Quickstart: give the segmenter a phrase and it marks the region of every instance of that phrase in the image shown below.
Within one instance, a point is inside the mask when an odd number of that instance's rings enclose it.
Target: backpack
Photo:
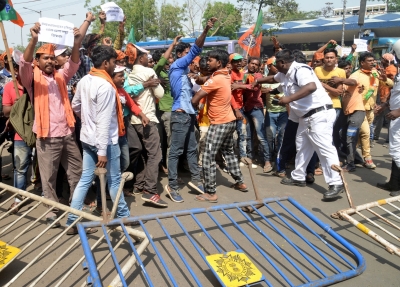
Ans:
[[[36,137],[32,130],[34,122],[34,109],[32,104],[30,100],[29,94],[27,92],[24,88],[24,94],[17,99],[17,100],[13,105],[11,110],[9,119],[11,123],[15,130],[18,134],[24,141],[29,147],[35,147]]]

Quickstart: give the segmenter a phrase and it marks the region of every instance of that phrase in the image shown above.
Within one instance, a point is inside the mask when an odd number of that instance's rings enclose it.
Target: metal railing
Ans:
[[[7,271],[0,274],[0,286],[75,286],[86,277],[87,273],[85,266],[82,271],[78,268],[81,264],[86,265],[80,249],[81,242],[79,236],[71,237],[66,236],[67,231],[83,220],[100,221],[105,219],[92,214],[77,210],[29,192],[18,189],[0,182],[0,196],[5,196],[11,192],[11,196],[0,202],[0,241],[5,242],[7,247],[12,246],[19,248],[20,252],[14,257],[10,259],[0,268],[0,272],[7,267]],[[91,242],[91,249],[104,248],[104,239],[110,236],[113,240],[121,241],[116,248],[127,240],[120,240],[121,234],[128,234],[130,242],[138,243],[137,247],[137,254],[142,254],[149,243],[147,235],[141,231],[126,227],[122,228],[106,229],[106,234],[99,237],[93,234],[85,240]],[[66,217],[70,212],[78,216],[77,220],[69,226],[62,229],[54,227]],[[46,225],[45,217],[54,207],[63,213],[52,224]],[[13,201],[17,197],[24,198],[18,206],[20,213],[12,215],[14,209],[6,210],[5,205]],[[105,259],[109,258],[108,254],[104,254]]]
[[[230,261],[228,254],[233,251],[239,254],[245,254],[263,276],[259,279],[261,286],[326,286],[361,274],[365,269],[365,261],[361,254],[349,243],[292,198],[283,197],[217,206],[113,220],[107,223],[95,222],[84,222],[77,225],[93,286],[102,286],[106,281],[108,286],[219,286],[226,286],[226,282],[235,286],[250,286],[251,273],[256,273],[245,259]],[[113,245],[107,237],[106,227],[119,226],[124,232],[126,239],[130,241],[124,225],[138,220],[144,232],[150,240],[148,250],[140,256],[135,246],[129,241],[129,253],[134,253],[135,259],[125,265],[125,269],[119,265],[123,258],[113,250]],[[105,269],[99,265],[95,255],[87,242],[85,228],[101,227],[108,244],[112,259]],[[215,271],[206,257],[217,253],[221,258],[219,266]],[[243,211],[243,206],[254,211],[250,214]],[[112,276],[108,273],[111,265],[115,269]],[[136,269],[132,268],[131,264],[136,264]],[[261,201],[262,207],[257,206]]]

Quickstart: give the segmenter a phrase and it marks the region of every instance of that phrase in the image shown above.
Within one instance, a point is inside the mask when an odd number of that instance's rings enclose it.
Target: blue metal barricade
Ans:
[[[362,273],[366,267],[364,259],[356,249],[328,226],[290,197],[263,199],[264,207],[249,214],[242,211],[241,207],[254,206],[260,202],[255,201],[157,214],[114,220],[105,225],[100,222],[84,222],[77,225],[90,276],[90,283],[94,286],[103,286],[104,279],[114,278],[109,286],[251,286],[258,284],[257,286],[327,286],[356,276]],[[115,268],[114,277],[110,276],[110,263],[105,276],[95,260],[96,250],[91,250],[84,230],[91,227],[102,227]],[[121,226],[129,243],[124,247],[136,256],[128,271],[123,271],[120,265],[122,260],[114,249],[107,234],[107,226]],[[125,224],[139,220],[140,227],[150,240],[149,248],[139,256],[132,241],[126,232]],[[249,278],[259,271],[262,275],[257,282],[246,283]],[[221,260],[214,260],[212,265],[207,257],[219,252]],[[232,251],[238,254],[245,254],[250,262],[230,255]],[[225,266],[224,259],[231,261]],[[233,265],[235,272],[228,267]],[[217,264],[217,268],[210,267]]]

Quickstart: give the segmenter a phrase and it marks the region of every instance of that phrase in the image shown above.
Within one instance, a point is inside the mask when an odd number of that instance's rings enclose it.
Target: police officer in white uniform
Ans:
[[[282,105],[290,104],[290,119],[299,123],[296,138],[296,143],[297,153],[295,163],[295,169],[291,174],[291,178],[285,178],[280,182],[286,185],[305,186],[306,168],[315,150],[319,157],[325,180],[329,186],[328,190],[324,195],[324,199],[329,199],[336,198],[344,189],[343,183],[338,173],[331,169],[331,165],[339,163],[338,155],[332,143],[332,134],[333,126],[336,116],[331,99],[323,87],[313,71],[309,66],[295,62],[292,54],[290,50],[285,49],[276,54],[276,67],[279,73],[274,76],[270,76],[256,80],[255,85],[263,83],[281,83],[283,90],[285,96],[280,99],[279,104]]]
[[[398,72],[394,80],[394,85],[391,91],[390,98],[388,102],[384,103],[379,106],[375,108],[375,113],[382,113],[389,104],[390,111],[387,115],[388,118],[391,119],[389,133],[389,153],[392,158],[392,162],[391,173],[389,182],[382,184],[378,183],[377,186],[383,189],[391,191],[390,196],[396,196],[400,195],[400,75]],[[395,55],[397,66],[400,62],[400,39],[393,46],[393,51]]]

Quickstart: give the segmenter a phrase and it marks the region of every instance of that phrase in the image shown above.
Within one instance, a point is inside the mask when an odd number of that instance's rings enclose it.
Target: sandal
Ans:
[[[77,227],[73,227],[69,229],[66,234],[69,235],[74,235],[79,234],[78,231]],[[98,230],[95,228],[89,228],[85,229],[85,231],[87,235],[90,234],[96,233]]]
[[[268,164],[264,166],[263,171],[265,173],[270,173],[273,169],[272,165],[270,164]]]
[[[17,214],[19,210],[19,209],[20,208],[15,206],[18,206],[19,202],[14,202],[8,209],[9,212],[11,209],[13,209],[10,213],[10,215]],[[15,209],[12,208],[16,207]]]
[[[195,196],[195,200],[198,201],[206,202],[217,203],[218,201],[218,199],[213,199],[215,200],[210,199],[211,194],[202,194]]]
[[[314,175],[318,175],[316,176],[320,175],[323,175],[323,172],[321,168],[316,168],[318,169],[315,169]]]
[[[123,191],[124,197],[134,197],[134,195],[128,190],[130,189],[124,189]]]
[[[101,207],[97,207],[91,212],[95,215],[98,216],[103,217],[103,212]],[[107,209],[107,217],[110,217],[111,216],[111,212]]]
[[[2,174],[2,179],[5,180],[10,180],[11,178],[8,174],[4,174],[3,176]]]
[[[95,202],[91,202],[93,203],[90,203],[90,205],[84,204],[82,208],[82,211],[91,213],[96,209],[96,205],[97,206]]]

